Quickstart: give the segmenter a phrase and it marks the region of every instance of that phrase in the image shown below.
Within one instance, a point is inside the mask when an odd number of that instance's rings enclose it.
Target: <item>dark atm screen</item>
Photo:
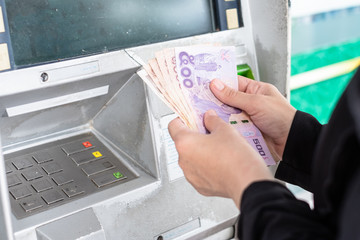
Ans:
[[[17,67],[61,60],[126,48],[200,34],[212,32],[214,27],[210,0],[30,0],[5,0],[14,60]]]

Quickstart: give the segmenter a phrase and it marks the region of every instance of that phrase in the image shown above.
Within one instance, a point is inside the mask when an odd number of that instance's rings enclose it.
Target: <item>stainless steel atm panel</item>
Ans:
[[[142,63],[153,57],[155,52],[163,48],[206,43],[217,43],[236,46],[237,64],[247,63],[252,69],[257,80],[274,83],[283,94],[287,95],[287,80],[289,76],[289,13],[287,0],[262,1],[258,0],[242,0],[241,7],[244,26],[237,29],[216,32],[134,47],[62,61],[42,64],[0,72],[0,124],[1,128],[0,181],[1,194],[0,211],[0,239],[226,239],[234,238],[234,226],[239,212],[231,200],[215,197],[206,197],[199,195],[186,180],[176,162],[176,152],[167,131],[167,123],[175,116],[146,86],[136,74]]]

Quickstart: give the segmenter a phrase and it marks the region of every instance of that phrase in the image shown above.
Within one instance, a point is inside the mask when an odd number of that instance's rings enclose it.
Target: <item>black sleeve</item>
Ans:
[[[290,191],[284,186],[277,182],[265,181],[252,183],[244,192],[240,208],[241,213],[238,225],[238,237],[242,240],[281,240],[290,239],[295,240],[299,239],[306,240],[316,240],[323,239],[330,240],[336,238],[330,227],[324,225],[324,220],[319,218],[317,214],[311,210],[307,203],[296,199]]]
[[[282,161],[280,163],[276,172],[275,177],[279,179],[299,186],[309,191],[312,191],[310,183],[311,177],[311,168],[313,160],[313,156],[315,149],[322,127],[322,125],[311,115],[301,111],[297,111],[290,129],[289,135],[286,143]]]

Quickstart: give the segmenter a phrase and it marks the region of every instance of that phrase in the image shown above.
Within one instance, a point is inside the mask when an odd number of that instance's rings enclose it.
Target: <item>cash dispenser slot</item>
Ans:
[[[46,99],[29,103],[19,105],[6,108],[6,113],[8,117],[12,117],[28,113],[42,110],[59,106],[88,99],[104,95],[108,93],[109,86],[103,86],[97,88],[86,90],[80,92],[64,95],[57,97]]]

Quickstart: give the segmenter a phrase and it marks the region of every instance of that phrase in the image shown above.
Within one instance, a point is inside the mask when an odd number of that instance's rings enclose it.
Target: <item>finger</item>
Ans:
[[[170,135],[174,141],[176,139],[176,135],[177,136],[182,132],[190,131],[182,121],[180,118],[176,118],[170,122],[168,126],[168,128]]]
[[[265,83],[246,78],[242,76],[238,76],[238,90],[245,93],[252,94],[268,94],[269,90],[270,92],[269,86],[267,86],[267,83]]]
[[[277,93],[279,91],[272,85],[271,84],[257,81],[241,76],[238,76],[238,91],[250,94],[255,94],[272,95],[276,95],[276,91]]]
[[[209,132],[213,132],[217,130],[216,129],[226,124],[216,113],[214,110],[210,110],[206,112],[204,116],[204,124],[206,128]]]
[[[247,112],[251,111],[253,106],[254,106],[255,95],[250,94],[238,91],[234,89],[227,86],[218,79],[214,79],[210,84],[210,88],[214,95],[221,101],[226,104],[243,110]]]
[[[238,76],[238,90],[242,92],[246,92],[246,90],[247,90],[250,83],[254,81],[253,80],[242,76]]]

